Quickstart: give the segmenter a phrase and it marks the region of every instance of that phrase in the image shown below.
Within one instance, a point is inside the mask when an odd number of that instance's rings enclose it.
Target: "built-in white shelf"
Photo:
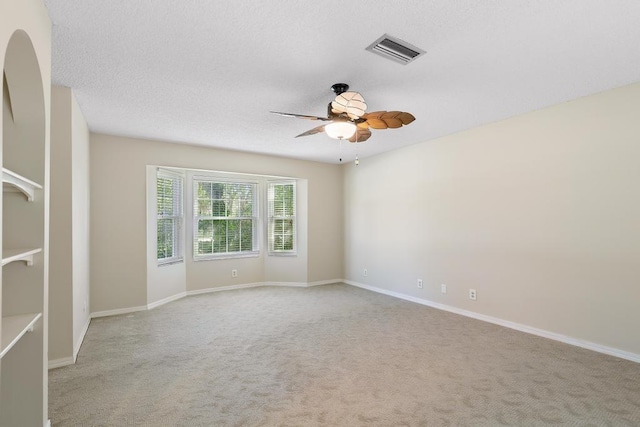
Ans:
[[[42,189],[41,185],[26,178],[8,169],[4,168],[2,170],[3,191],[19,191],[25,194],[28,201],[34,201],[35,190]]]
[[[30,266],[33,265],[33,258],[35,254],[40,252],[43,250],[40,248],[31,248],[27,249],[4,249],[2,255],[2,264],[3,266],[11,262],[18,261],[25,261],[29,267]]]
[[[1,359],[27,332],[32,331],[35,324],[42,316],[42,313],[36,313],[32,314],[26,314],[2,317],[2,324],[0,354]]]

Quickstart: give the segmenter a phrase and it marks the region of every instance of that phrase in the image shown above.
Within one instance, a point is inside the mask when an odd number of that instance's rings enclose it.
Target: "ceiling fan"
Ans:
[[[336,95],[335,99],[328,104],[327,117],[315,116],[271,111],[271,113],[289,117],[330,122],[304,132],[296,137],[306,136],[324,132],[330,137],[351,142],[365,142],[371,135],[371,129],[399,128],[414,121],[415,117],[411,113],[396,111],[378,111],[366,113],[367,106],[362,95],[357,92],[348,91],[349,87],[346,83],[336,83],[330,87]]]

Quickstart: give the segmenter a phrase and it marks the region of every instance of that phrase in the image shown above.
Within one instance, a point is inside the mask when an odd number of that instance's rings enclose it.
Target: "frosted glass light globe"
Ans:
[[[353,136],[356,130],[356,125],[350,122],[338,121],[329,124],[325,126],[325,130],[326,134],[332,138],[339,139],[348,139]]]

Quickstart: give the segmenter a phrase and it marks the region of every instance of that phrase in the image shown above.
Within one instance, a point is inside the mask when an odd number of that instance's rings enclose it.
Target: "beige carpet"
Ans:
[[[76,365],[50,371],[50,417],[54,426],[524,426],[553,425],[588,426],[640,426],[640,364],[619,359],[345,285],[339,284],[310,288],[258,288],[215,293],[185,298],[151,311],[93,320]]]

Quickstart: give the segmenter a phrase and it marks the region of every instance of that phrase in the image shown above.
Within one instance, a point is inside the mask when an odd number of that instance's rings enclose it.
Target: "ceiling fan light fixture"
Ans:
[[[340,113],[347,113],[348,116],[353,119],[357,119],[366,113],[367,104],[360,93],[356,92],[345,92],[340,94],[339,94],[331,104],[334,111]]]
[[[356,126],[354,123],[343,121],[336,121],[329,124],[324,127],[325,133],[330,137],[336,139],[347,139],[351,138],[354,134],[356,130]]]

